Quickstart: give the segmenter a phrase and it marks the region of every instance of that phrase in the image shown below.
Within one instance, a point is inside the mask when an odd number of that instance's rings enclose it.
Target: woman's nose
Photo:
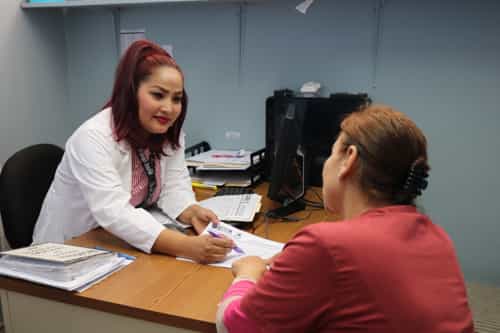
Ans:
[[[166,112],[168,112],[172,110],[172,103],[171,101],[167,99],[166,101],[162,102],[161,107],[161,111]]]

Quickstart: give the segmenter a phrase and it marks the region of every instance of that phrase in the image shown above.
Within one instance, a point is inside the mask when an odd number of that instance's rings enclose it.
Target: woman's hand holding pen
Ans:
[[[235,245],[233,241],[225,237],[220,238],[216,238],[209,235],[199,235],[195,237],[189,237],[188,257],[200,263],[210,263],[222,261]],[[210,210],[202,207],[199,205],[192,205],[187,208],[179,215],[178,219],[187,224],[191,224],[197,233],[201,234],[206,227],[210,222],[217,224],[219,220],[216,214]]]
[[[193,237],[189,237],[189,241],[191,242],[190,251],[189,257],[194,260],[201,263],[208,263],[219,262],[225,259],[226,255],[231,251],[234,246],[234,242],[230,239],[224,237],[222,238],[216,238],[209,235],[201,235]]]
[[[168,254],[174,256],[178,256],[190,259],[202,263],[210,263],[219,262],[225,259],[226,255],[232,250],[235,245],[231,239],[224,237],[218,238],[208,235],[189,236],[179,232],[165,228],[159,235],[152,247],[153,252]]]

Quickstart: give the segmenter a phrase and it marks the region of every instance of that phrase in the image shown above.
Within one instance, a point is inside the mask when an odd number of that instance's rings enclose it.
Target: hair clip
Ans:
[[[403,187],[403,190],[407,192],[414,193],[418,196],[422,193],[422,191],[426,189],[428,185],[428,181],[426,179],[428,176],[427,168],[423,165],[417,162],[420,160],[416,160],[412,165],[409,171],[407,178]]]

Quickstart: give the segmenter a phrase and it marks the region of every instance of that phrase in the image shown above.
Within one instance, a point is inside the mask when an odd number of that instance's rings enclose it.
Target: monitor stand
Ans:
[[[294,213],[305,209],[306,206],[303,200],[299,199],[296,200],[291,202],[287,204],[269,211],[266,214],[267,217],[272,218],[283,218]]]

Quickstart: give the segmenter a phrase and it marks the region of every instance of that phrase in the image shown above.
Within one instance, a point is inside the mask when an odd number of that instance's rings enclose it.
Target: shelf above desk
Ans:
[[[143,1],[137,0],[70,0],[62,2],[48,2],[32,3],[24,1],[20,4],[23,9],[60,8],[94,7],[122,7],[148,5],[161,4],[198,3],[239,3],[258,2],[264,0],[141,0]]]

